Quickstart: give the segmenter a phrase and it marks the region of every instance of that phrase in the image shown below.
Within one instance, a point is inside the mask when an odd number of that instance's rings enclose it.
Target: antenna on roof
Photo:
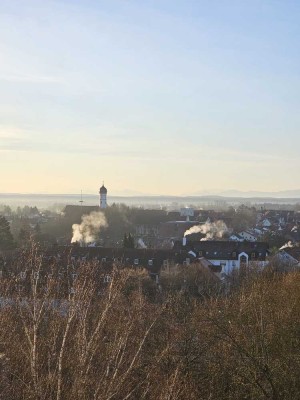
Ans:
[[[79,203],[81,204],[81,208],[82,207],[84,202],[82,196],[82,189],[81,191],[81,195]]]

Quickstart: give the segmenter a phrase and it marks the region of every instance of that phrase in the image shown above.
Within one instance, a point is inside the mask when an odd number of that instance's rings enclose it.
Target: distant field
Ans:
[[[265,205],[271,207],[282,207],[286,205],[294,205],[300,202],[300,198],[244,197],[203,196],[189,196],[185,197],[173,196],[108,196],[108,204],[117,203],[123,203],[132,206],[141,206],[147,208],[156,208],[167,207],[176,209],[187,206],[211,208],[221,208],[230,205],[237,205],[241,204],[254,205]],[[13,209],[19,206],[36,206],[40,208],[49,208],[57,206],[63,206],[67,204],[80,204],[80,194],[6,194],[0,193],[0,204],[10,205]],[[83,196],[83,205],[97,205],[99,200],[98,195],[88,194]]]

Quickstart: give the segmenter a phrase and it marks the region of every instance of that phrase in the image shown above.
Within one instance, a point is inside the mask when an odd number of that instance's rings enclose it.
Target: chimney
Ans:
[[[182,241],[182,245],[185,246],[186,246],[187,239],[185,238],[187,237],[183,237]]]

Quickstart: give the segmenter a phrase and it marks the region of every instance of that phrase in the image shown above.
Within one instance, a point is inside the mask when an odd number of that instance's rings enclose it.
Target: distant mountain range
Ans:
[[[288,190],[272,192],[254,191],[244,191],[234,190],[216,191],[201,191],[191,194],[194,196],[214,196],[231,197],[258,198],[256,197],[263,198],[296,198],[300,197],[300,189],[296,190]]]

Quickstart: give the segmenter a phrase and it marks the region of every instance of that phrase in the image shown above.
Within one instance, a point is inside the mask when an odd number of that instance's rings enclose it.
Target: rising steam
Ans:
[[[191,234],[197,233],[201,233],[206,235],[205,238],[201,239],[202,240],[210,240],[223,238],[224,234],[228,232],[228,228],[224,222],[220,220],[215,222],[211,223],[208,222],[202,225],[197,225],[192,227],[184,233],[184,237],[185,237]]]
[[[105,216],[102,212],[93,211],[88,215],[83,215],[81,224],[73,224],[72,227],[73,231],[73,235],[71,243],[77,242],[86,243],[95,242],[97,235],[100,231],[101,228],[108,226]]]
[[[141,238],[139,239],[138,240],[137,244],[139,248],[143,249],[147,249],[147,247],[143,240]]]
[[[282,250],[286,248],[292,248],[296,246],[291,242],[293,241],[289,241],[281,247],[280,248],[279,250]]]

